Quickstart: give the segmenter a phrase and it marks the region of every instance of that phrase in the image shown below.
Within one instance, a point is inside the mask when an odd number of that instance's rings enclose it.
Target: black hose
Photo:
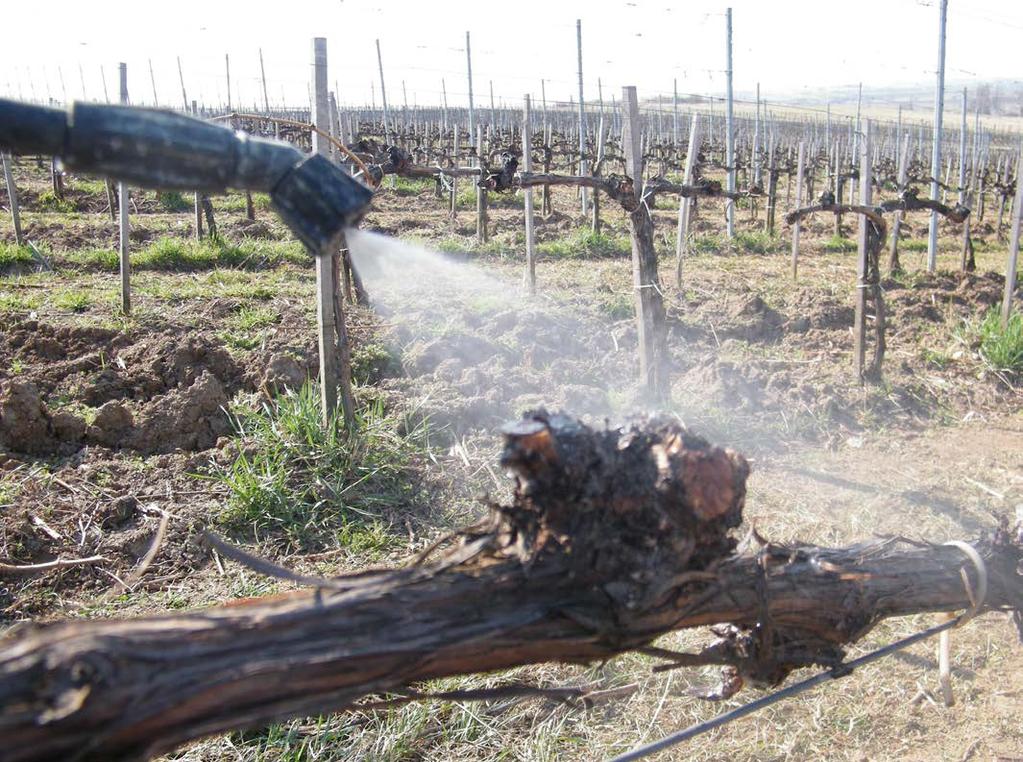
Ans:
[[[0,148],[20,153],[39,153],[59,156],[70,170],[105,176],[141,187],[157,189],[196,190],[214,194],[232,188],[270,193],[272,207],[313,254],[330,251],[344,228],[353,225],[364,212],[373,196],[371,190],[353,178],[344,168],[319,155],[307,156],[287,143],[254,137],[171,111],[135,107],[74,103],[68,111],[0,99]]]

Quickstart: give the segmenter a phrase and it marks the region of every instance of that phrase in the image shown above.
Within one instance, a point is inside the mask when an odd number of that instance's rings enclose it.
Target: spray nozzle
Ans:
[[[0,148],[22,153],[42,153],[60,157],[69,169],[110,177],[146,188],[222,192],[228,187],[269,193],[273,207],[293,232],[315,254],[329,252],[345,228],[354,225],[367,209],[373,192],[342,168],[319,155],[307,156],[288,143],[258,138],[188,116],[158,109],[75,102],[67,111],[0,99]]]

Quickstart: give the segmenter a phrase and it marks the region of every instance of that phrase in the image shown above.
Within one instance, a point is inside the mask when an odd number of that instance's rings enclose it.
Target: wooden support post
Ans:
[[[677,77],[673,81],[673,111],[672,134],[672,138],[675,150],[677,151],[680,139],[679,128],[678,96],[677,83]]]
[[[726,14],[726,152],[727,180],[726,184],[728,192],[735,192],[736,186],[735,149],[733,107],[733,74],[732,51],[732,9],[727,7]],[[725,201],[726,221],[726,232],[729,239],[733,238],[735,234],[735,201],[730,198]]]
[[[183,75],[180,56],[177,56],[177,65],[182,96],[183,110],[184,113],[189,113],[189,105]]]
[[[487,221],[487,190],[481,185],[482,174],[476,183],[477,238],[478,243],[484,243],[488,240]],[[477,125],[476,143],[478,160],[478,165],[482,170],[483,164],[483,154],[484,146],[482,125]]]
[[[587,165],[585,152],[586,126],[584,103],[582,48],[581,20],[577,19],[576,23],[577,41],[578,76],[578,88],[579,100],[578,105],[579,155],[579,175],[584,177],[587,173]],[[582,215],[586,214],[589,195],[587,187],[580,188],[581,209]]]
[[[670,395],[664,309],[658,275],[656,254],[653,242],[653,224],[647,204],[642,203],[643,169],[640,118],[637,92],[635,86],[625,86],[623,90],[622,110],[623,124],[623,147],[626,163],[626,173],[632,180],[638,205],[630,214],[633,277],[640,361],[641,381],[650,400],[655,403],[665,402]]]
[[[855,291],[854,338],[854,367],[857,381],[863,381],[865,360],[869,258],[869,221],[865,215],[859,213],[857,281]],[[868,119],[864,124],[863,136],[860,145],[860,190],[859,197],[860,205],[867,206],[871,205],[871,148],[870,123]]]
[[[688,248],[690,222],[693,205],[695,199],[691,197],[681,196],[678,216],[676,250],[676,265],[675,282],[676,288],[682,289],[683,260]],[[687,185],[692,184],[701,144],[699,114],[693,114],[690,125],[690,132],[682,184]]]
[[[336,303],[340,302],[338,284],[335,278],[338,269],[335,263],[337,251],[315,252],[316,270],[318,341],[320,360],[320,385],[322,409],[325,425],[333,421],[338,401],[338,387],[342,389],[342,402],[346,423],[355,416],[351,398],[350,375],[346,377],[338,353],[339,340],[348,338],[338,324],[339,309]],[[326,132],[329,128],[329,105],[327,87],[327,47],[325,38],[313,38],[313,64],[314,74],[312,108],[312,122],[321,131]],[[329,155],[329,142],[323,138],[320,132],[314,131],[312,135],[312,147],[314,152],[324,156]]]
[[[836,145],[834,171],[834,188],[835,200],[840,203],[842,196],[844,187],[843,168],[843,147],[841,143],[836,140]],[[834,234],[837,238],[842,236],[842,214],[836,214],[834,224]]]
[[[194,195],[195,236],[195,241],[200,241],[203,236],[203,209],[202,200],[200,192],[196,191]]]
[[[859,143],[861,131],[862,95],[863,86],[861,81],[858,85],[857,107],[855,121],[853,128],[852,150],[850,156],[850,166],[853,167],[859,156]],[[849,189],[848,202],[851,206],[854,202],[855,183],[850,182]],[[836,201],[841,202],[841,198],[836,196]]]
[[[344,139],[341,136],[340,117],[335,94],[332,90],[329,94],[329,105],[330,113],[329,120],[331,137],[344,143]],[[346,159],[332,142],[330,145],[331,155],[334,160],[340,163],[344,163]]]
[[[902,210],[896,210],[893,221],[888,268],[889,273],[895,273],[901,271],[901,265],[898,253],[898,248],[901,225],[903,214]],[[907,131],[904,136],[899,160],[897,182],[899,194],[905,189],[908,179],[909,149],[911,134]]]
[[[450,188],[450,215],[452,220],[455,219],[457,211],[457,192],[458,180],[457,176],[452,176]],[[459,148],[459,126],[456,120],[453,130],[452,166],[457,168],[458,164]]]
[[[0,153],[0,162],[2,166],[8,197],[16,243],[21,247],[25,242],[21,226],[19,205],[17,191],[14,181],[11,168],[13,159],[10,154],[6,154]]]
[[[227,108],[230,112],[232,108],[231,87],[230,65],[229,54],[225,53],[225,70],[227,97]]]
[[[100,66],[101,78],[104,95],[104,102],[110,103],[110,101],[105,74],[105,70],[103,66]]]
[[[129,190],[125,182],[118,182],[119,219],[119,254],[121,305],[122,313],[127,316],[131,314],[129,243],[130,226],[129,219]],[[126,63],[119,63],[119,74],[120,104],[127,104],[129,100],[127,81],[127,68]]]
[[[943,131],[944,90],[945,68],[946,26],[948,0],[939,0],[938,62],[934,116],[934,127],[931,168],[931,199],[935,201],[939,200],[939,179],[941,171],[941,147]],[[927,269],[930,273],[936,270],[938,239],[939,213],[933,209],[930,215]]]
[[[967,177],[967,88],[962,89],[962,102],[960,132],[960,148],[958,182],[959,188],[958,203],[965,206],[968,202]],[[975,269],[972,253],[972,241],[970,233],[970,220],[969,215],[963,223],[963,239],[961,261],[961,271],[966,272]]]
[[[998,189],[999,201],[999,207],[998,216],[996,224],[996,238],[1000,241],[1004,240],[1003,235],[1003,227],[1005,210],[1007,197],[1005,194],[1004,189],[1010,177],[1010,169],[1008,156],[1002,164],[1001,172],[996,172],[996,179],[999,178],[1003,189]]]
[[[445,79],[442,78],[442,133],[445,138],[448,130],[448,108]]]
[[[493,81],[489,80],[489,87],[491,112],[491,116],[489,128],[491,130],[497,130],[497,124],[496,111],[493,86]],[[488,131],[488,141],[490,134]]]
[[[158,108],[159,104],[155,81],[155,77],[151,59],[148,59],[148,66],[151,80],[151,84],[153,96],[153,106]]]
[[[983,222],[985,211],[985,189],[988,164],[988,157],[985,151],[978,174],[976,186],[977,198],[977,204],[976,217],[979,223]]]
[[[602,163],[605,157],[606,123],[605,117],[602,113],[599,120],[596,138],[597,151],[594,172],[600,170],[602,175]],[[600,209],[600,192],[594,192],[590,200],[591,206],[591,230],[595,233],[599,233],[601,228]]]
[[[549,123],[545,87],[545,79],[541,79],[542,110],[543,118],[543,122],[542,126],[545,143],[547,140],[547,132]]]
[[[265,73],[264,61],[261,48],[259,48],[259,53],[260,71],[263,95],[264,95],[264,107],[265,111],[269,116],[270,110]]]
[[[830,98],[828,98],[826,105],[826,121],[825,144],[825,154],[831,146],[832,129],[831,110]],[[900,120],[901,118],[901,106],[900,108]]]
[[[777,204],[778,169],[776,156],[775,135],[772,131],[769,139],[768,156],[768,173],[767,204],[765,226],[769,235],[773,237],[775,233]],[[808,184],[808,197],[812,198],[812,191]],[[811,173],[811,185],[812,183],[812,171]]]
[[[475,116],[473,96],[473,82],[471,56],[470,33],[466,30],[466,44],[465,48],[467,57],[468,100],[469,106],[469,111],[468,115],[469,123],[468,128],[469,142],[470,146],[475,136]]]
[[[524,200],[526,251],[526,281],[529,295],[535,295],[536,289],[535,264],[535,245],[533,197],[533,190],[530,185],[523,189]],[[522,133],[522,167],[524,172],[532,172],[532,145],[530,96],[525,94],[524,99]]]
[[[104,181],[109,211],[111,222],[117,222],[117,197],[114,182],[108,178]]]
[[[760,104],[760,86],[759,81],[756,86],[756,106],[753,141],[751,149],[749,166],[752,170],[752,177],[747,176],[746,187],[754,187],[759,188],[761,184],[760,151],[761,135]],[[750,199],[751,222],[756,223],[758,210],[756,197]]]
[[[347,260],[347,242],[343,235],[339,243],[339,250],[332,251],[329,256],[322,256],[318,258],[328,260],[332,269],[331,277],[336,341],[335,349],[339,364],[339,376],[343,417],[346,431],[353,433],[356,428],[354,395],[352,387],[351,364],[351,348],[344,311],[341,283],[342,259],[340,249],[345,250]]]
[[[391,143],[393,139],[392,130],[388,116],[388,111],[381,51],[379,38],[376,42],[376,44],[381,92],[383,113],[385,142]]]
[[[1021,222],[1023,218],[1023,177],[1023,144],[1022,142],[1017,155],[1017,174],[1015,202],[1012,211],[1012,223],[1006,270],[1006,276],[1001,316],[1003,329],[1007,327],[1011,315],[1013,295],[1016,287],[1019,246],[1020,248]]]
[[[803,179],[805,160],[805,142],[801,141],[798,148],[797,172],[796,195],[796,204],[795,208],[798,209],[802,207]],[[800,222],[798,219],[793,223],[792,230],[791,267],[793,280],[797,279],[798,267],[799,243],[800,235]]]

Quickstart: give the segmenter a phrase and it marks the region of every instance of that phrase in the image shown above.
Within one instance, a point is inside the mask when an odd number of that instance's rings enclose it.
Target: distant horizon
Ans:
[[[173,6],[140,8],[123,0],[102,0],[87,4],[58,0],[46,4],[50,22],[39,25],[37,7],[15,3],[5,14],[11,34],[0,51],[0,94],[34,100],[117,99],[117,62],[127,62],[131,102],[144,105],[183,106],[177,63],[179,56],[187,98],[211,106],[227,104],[226,54],[230,56],[232,105],[264,103],[259,56],[261,50],[266,71],[266,98],[273,107],[307,105],[311,37],[328,37],[329,83],[343,105],[382,103],[375,41],[380,41],[388,106],[442,105],[468,106],[465,31],[471,31],[475,107],[489,109],[492,83],[495,102],[516,108],[527,91],[539,103],[544,89],[549,103],[565,103],[578,97],[575,19],[581,19],[585,97],[588,103],[619,96],[622,85],[635,84],[643,100],[672,95],[675,80],[680,94],[721,99],[725,89],[725,8],[733,7],[735,97],[751,101],[758,81],[764,99],[780,106],[831,101],[841,105],[862,80],[865,102],[894,107],[890,91],[933,92],[937,52],[937,0],[864,0],[838,22],[809,0],[685,2],[546,3],[522,0],[496,21],[491,10],[465,0],[447,3],[441,11],[421,4],[383,0],[323,0],[294,4],[287,14],[265,1],[236,5],[181,0]],[[1023,33],[1023,9],[1000,0],[950,0],[948,14],[947,93],[998,83],[1023,89],[1023,72],[1005,72],[1005,50],[1012,50]]]

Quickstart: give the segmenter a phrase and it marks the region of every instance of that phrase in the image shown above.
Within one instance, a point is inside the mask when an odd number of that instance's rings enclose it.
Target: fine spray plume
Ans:
[[[598,424],[613,423],[635,411],[631,398],[633,391],[612,380],[631,377],[634,361],[629,338],[617,339],[608,328],[586,319],[580,309],[547,296],[529,297],[516,276],[505,278],[485,272],[475,265],[410,242],[362,230],[352,230],[346,235],[352,262],[370,293],[376,310],[387,321],[404,370],[433,429],[445,429],[456,435],[474,429],[493,431],[503,423],[518,418],[522,412],[540,407],[568,411]]]

